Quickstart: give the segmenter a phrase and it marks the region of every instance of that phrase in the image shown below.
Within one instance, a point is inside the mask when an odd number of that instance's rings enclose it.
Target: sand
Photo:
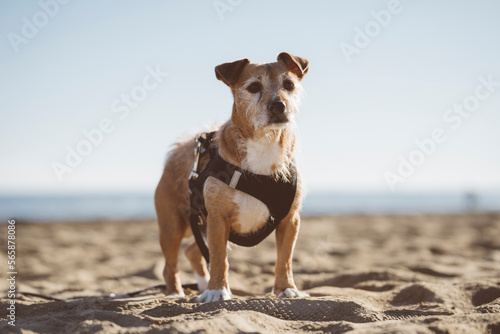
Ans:
[[[230,254],[230,282],[234,297],[229,301],[206,304],[195,303],[197,291],[186,289],[186,297],[178,298],[168,297],[158,288],[129,297],[110,299],[108,294],[129,292],[161,283],[162,256],[157,239],[157,227],[154,221],[62,223],[17,223],[17,280],[16,327],[8,326],[6,316],[9,299],[1,298],[0,333],[156,333],[305,333],[500,333],[500,214],[461,215],[363,216],[304,218],[294,258],[294,269],[297,285],[312,296],[304,299],[276,299],[271,294],[276,253],[274,238],[269,238],[255,248],[232,247]],[[183,283],[195,282],[187,261],[181,253],[180,266]],[[1,279],[0,286],[3,298],[7,289],[6,279]],[[5,235],[2,231],[1,249],[6,250]],[[1,251],[0,262],[6,263],[6,251]],[[38,297],[28,293],[37,293],[48,297]],[[61,300],[49,300],[48,296]]]

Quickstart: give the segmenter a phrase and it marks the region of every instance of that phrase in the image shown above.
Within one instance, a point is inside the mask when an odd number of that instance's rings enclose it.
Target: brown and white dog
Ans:
[[[308,60],[282,52],[278,55],[277,62],[260,64],[244,59],[222,64],[215,68],[216,77],[230,87],[234,98],[231,118],[216,131],[215,142],[219,155],[228,162],[252,173],[285,178],[289,176],[289,166],[293,162],[296,143],[295,118],[300,103],[301,87],[300,82],[308,70]],[[203,191],[207,212],[207,239],[210,252],[210,273],[195,241],[186,248],[185,253],[193,268],[200,291],[204,291],[198,301],[207,302],[230,299],[231,295],[228,280],[227,244],[230,230],[240,234],[249,234],[258,230],[268,221],[269,208],[257,199],[230,187],[210,176],[205,182]],[[169,154],[163,174],[155,193],[155,201],[160,233],[160,243],[165,259],[164,276],[168,294],[174,296],[184,296],[177,265],[178,254],[182,239],[193,235],[188,221],[189,207],[188,179],[194,161],[193,150],[196,144],[192,140],[177,144]],[[299,297],[307,295],[298,290],[293,280],[292,267],[292,256],[300,224],[299,211],[303,195],[300,176],[298,174],[296,195],[288,215],[281,221],[276,229],[277,262],[275,266],[275,280],[273,291],[278,297]],[[204,168],[207,162],[202,160],[200,167]]]

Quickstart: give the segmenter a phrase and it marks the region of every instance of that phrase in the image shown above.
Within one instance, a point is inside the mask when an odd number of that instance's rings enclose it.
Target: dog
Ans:
[[[309,61],[282,51],[274,63],[251,63],[247,58],[221,64],[215,67],[216,78],[230,87],[234,100],[231,118],[216,130],[212,144],[220,158],[250,174],[270,176],[281,182],[289,182],[291,177],[296,143],[295,121],[301,98],[301,81],[309,69]],[[227,250],[229,236],[231,231],[240,235],[251,235],[266,225],[270,216],[269,207],[254,197],[231,187],[214,177],[208,177],[202,186],[207,215],[204,220],[210,263],[209,270],[196,241],[187,246],[185,253],[193,269],[201,295],[198,302],[211,302],[230,299],[231,293],[228,281],[228,269]],[[158,220],[160,245],[165,258],[164,276],[168,296],[184,296],[178,269],[178,255],[182,240],[194,234],[187,218],[190,213],[190,194],[188,183],[195,159],[193,154],[196,144],[193,140],[177,143],[168,155],[163,174],[155,192],[155,206]],[[303,297],[308,295],[298,290],[294,282],[292,270],[292,258],[300,224],[299,212],[303,196],[301,175],[296,173],[296,191],[287,214],[277,224],[275,232],[277,251],[273,292],[278,298]],[[206,168],[209,157],[204,157],[200,162],[199,169]]]

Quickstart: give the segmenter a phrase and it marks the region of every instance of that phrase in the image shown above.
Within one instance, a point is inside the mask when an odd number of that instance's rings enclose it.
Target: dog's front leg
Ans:
[[[211,302],[231,299],[231,292],[229,287],[227,278],[228,274],[227,245],[229,234],[229,224],[225,221],[224,217],[218,217],[217,214],[209,214],[207,218],[207,224],[208,246],[210,254],[210,279],[207,288],[198,299],[199,302]]]
[[[276,230],[277,259],[275,267],[275,281],[273,291],[279,298],[294,297],[303,297],[308,296],[307,294],[299,291],[294,282],[292,268],[292,264],[293,252],[298,234],[300,223],[300,218],[297,212],[285,218],[278,226]]]

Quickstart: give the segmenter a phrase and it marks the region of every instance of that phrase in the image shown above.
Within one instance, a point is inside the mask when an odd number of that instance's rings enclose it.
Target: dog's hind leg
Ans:
[[[178,268],[178,256],[181,243],[186,231],[186,227],[187,227],[178,211],[174,210],[167,210],[170,208],[157,206],[157,212],[159,227],[159,235],[161,248],[165,258],[165,266],[163,271],[163,275],[166,283],[167,291],[167,295],[180,296],[184,296]]]
[[[197,280],[198,289],[201,293],[206,290],[210,276],[207,269],[206,262],[201,253],[195,240],[184,250],[185,254],[192,266],[195,276]]]

